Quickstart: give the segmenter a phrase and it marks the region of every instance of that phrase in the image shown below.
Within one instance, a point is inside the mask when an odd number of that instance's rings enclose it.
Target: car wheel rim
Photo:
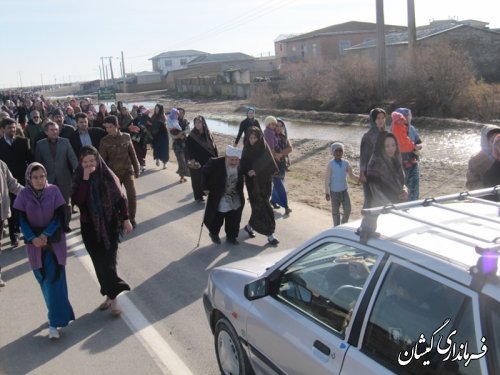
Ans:
[[[218,351],[219,361],[224,374],[229,375],[237,375],[240,373],[239,368],[239,360],[237,350],[233,341],[229,334],[225,331],[221,331],[218,337]]]

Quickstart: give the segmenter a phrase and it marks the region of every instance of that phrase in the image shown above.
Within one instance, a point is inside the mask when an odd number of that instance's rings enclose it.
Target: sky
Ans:
[[[115,76],[120,75],[120,58],[123,51],[126,72],[151,71],[153,67],[148,59],[160,53],[175,50],[194,49],[209,53],[240,52],[255,56],[274,56],[274,41],[280,34],[303,33],[340,23],[351,21],[376,22],[375,0],[140,0],[1,0],[0,27],[2,36],[0,64],[0,88],[72,82],[98,79],[101,57],[111,57]],[[489,28],[500,28],[500,0],[414,0],[417,26],[428,24],[430,20],[455,18],[460,20],[473,19],[490,23]],[[384,15],[386,24],[407,25],[407,0],[384,0]]]

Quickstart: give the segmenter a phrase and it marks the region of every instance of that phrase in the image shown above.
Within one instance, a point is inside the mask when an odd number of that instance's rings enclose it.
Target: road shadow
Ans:
[[[193,249],[178,261],[174,261],[133,289],[128,295],[136,306],[149,306],[147,313],[154,316],[146,316],[151,323],[160,321],[197,301],[200,303],[202,294],[206,288],[209,272],[215,267],[258,255],[268,247],[266,236],[262,236],[262,246],[245,242],[249,238],[242,229],[238,240],[241,244],[233,245],[225,242],[225,237],[221,237],[222,244],[212,244]],[[202,236],[209,236],[205,228],[202,232]]]
[[[136,195],[136,199],[139,200],[151,195],[162,192],[175,186],[179,184],[175,182],[176,183],[171,183],[167,185],[163,186],[160,187],[154,190],[146,192],[139,194]]]
[[[2,279],[7,283],[11,280],[26,273],[31,271],[28,261],[26,251],[24,246],[23,246],[10,250],[3,250],[0,255],[0,265],[2,268]],[[9,266],[16,264],[15,266],[9,268]]]
[[[92,354],[104,352],[119,344],[130,335],[130,331],[123,319],[117,319],[109,314],[96,310],[79,317],[67,327],[61,330],[61,340],[48,340],[47,335],[47,324],[44,323],[21,337],[0,348],[0,373],[4,375],[14,375],[32,373],[39,373],[36,369],[57,357],[63,352],[76,346]],[[19,360],[20,353],[25,353],[25,360]]]
[[[124,237],[124,241],[147,233],[150,231],[155,230],[165,225],[176,221],[182,219],[195,213],[199,211],[200,207],[199,203],[193,201],[192,203],[187,204],[165,211],[159,215],[138,223],[135,229]]]

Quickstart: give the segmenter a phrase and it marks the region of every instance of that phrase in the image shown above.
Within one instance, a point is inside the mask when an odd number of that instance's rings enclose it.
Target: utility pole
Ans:
[[[103,80],[102,70],[101,69],[101,65],[99,65],[99,70],[100,80]]]
[[[115,86],[115,81],[113,71],[112,62],[112,58],[110,55],[108,58],[109,60],[110,72],[113,86]]]
[[[415,11],[415,7],[414,0],[408,0],[407,3],[408,28],[408,44],[412,69],[415,69],[416,57],[416,32]]]
[[[125,70],[124,55],[122,50],[121,52],[121,63],[122,69],[123,87],[123,92],[125,93],[127,92],[126,87],[126,75]]]
[[[104,57],[101,56],[100,59],[101,57],[102,72],[104,84],[105,88],[107,85],[106,78],[105,71],[106,73],[104,62]]]
[[[21,88],[23,87],[21,71],[18,71],[19,77],[20,88]]]
[[[386,59],[385,36],[384,6],[383,0],[376,0],[376,18],[377,24],[376,28],[377,32],[377,60],[378,82],[379,99],[382,100],[385,98],[386,90]]]
[[[41,80],[42,92],[44,90],[43,75],[43,73],[40,73]]]
[[[408,27],[408,43],[410,50],[414,49],[416,45],[416,32],[415,11],[415,7],[414,0],[407,0],[407,5]]]

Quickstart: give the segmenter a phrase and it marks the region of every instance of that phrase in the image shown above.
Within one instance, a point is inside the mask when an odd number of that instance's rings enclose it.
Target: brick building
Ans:
[[[345,23],[334,25],[307,33],[289,37],[280,37],[275,40],[275,55],[281,63],[294,62],[305,62],[326,61],[336,59],[346,54],[346,50],[352,46],[368,41],[376,40],[376,24],[365,22],[351,21]],[[404,30],[408,29],[404,26],[385,25],[385,33],[406,31]]]
[[[500,32],[487,28],[488,23],[474,20],[459,21],[455,20],[441,20],[432,22],[428,25],[417,28],[417,46],[429,46],[444,42],[467,53],[471,59],[476,75],[488,81],[500,82],[500,65],[498,61],[500,57]],[[402,53],[408,50],[408,33],[388,33],[385,38],[387,68],[389,72],[393,69]],[[347,49],[347,53],[361,55],[376,59],[376,41],[366,41]]]

